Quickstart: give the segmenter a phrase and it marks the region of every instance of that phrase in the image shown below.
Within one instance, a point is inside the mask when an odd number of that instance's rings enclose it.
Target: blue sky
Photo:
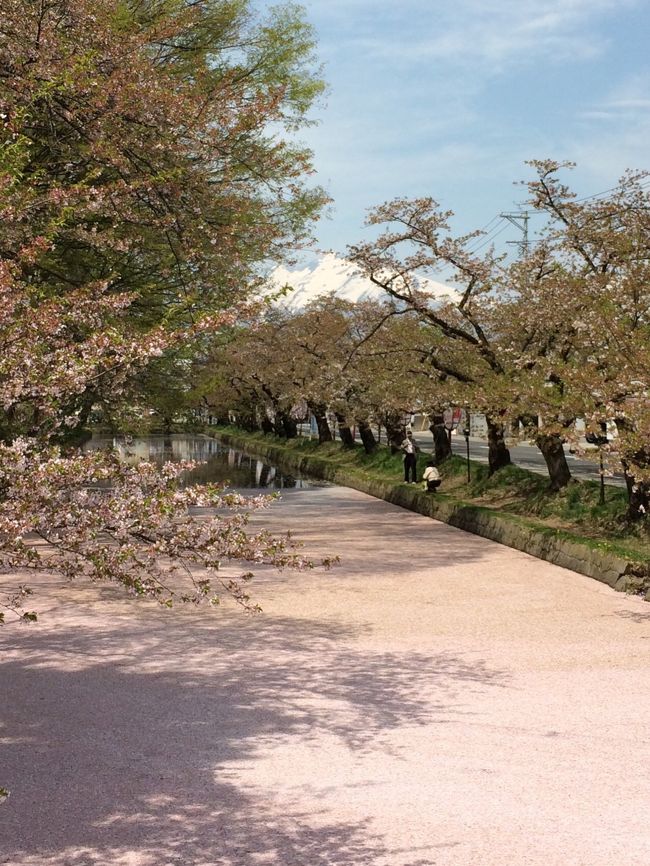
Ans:
[[[315,114],[321,123],[301,136],[314,149],[319,179],[334,199],[330,219],[324,219],[317,229],[319,245],[339,251],[364,236],[363,221],[367,208],[396,196],[430,195],[457,214],[453,227],[462,232],[485,226],[500,210],[512,210],[525,193],[512,184],[531,175],[523,161],[533,158],[571,159],[579,163],[571,181],[582,196],[612,187],[626,168],[650,168],[650,2],[646,0],[305,0],[306,16],[316,29],[329,95]],[[496,243],[519,239],[512,226],[501,233]]]

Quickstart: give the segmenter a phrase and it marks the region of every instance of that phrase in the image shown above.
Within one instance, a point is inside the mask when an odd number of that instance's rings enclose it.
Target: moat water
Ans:
[[[235,489],[260,489],[264,490],[309,488],[324,486],[324,482],[282,472],[272,464],[226,445],[211,437],[185,434],[173,434],[169,436],[148,436],[138,437],[95,435],[85,446],[85,451],[101,448],[110,448],[117,452],[123,460],[131,462],[145,460],[157,463],[191,461],[200,464],[183,476],[186,484],[222,482]]]

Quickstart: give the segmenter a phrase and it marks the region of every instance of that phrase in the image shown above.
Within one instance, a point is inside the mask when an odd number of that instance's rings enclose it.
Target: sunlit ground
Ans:
[[[650,794],[644,749],[650,718],[650,606],[589,579],[350,490],[325,488],[287,492],[282,502],[254,520],[294,529],[313,553],[339,553],[343,563],[332,572],[261,573],[253,588],[265,613],[250,618],[234,608],[163,611],[151,603],[129,602],[116,590],[34,578],[39,624],[1,630],[0,784],[13,792],[0,810],[0,861],[17,866],[248,866],[253,863],[280,866],[515,866],[646,866],[650,859],[650,831],[644,817]]]

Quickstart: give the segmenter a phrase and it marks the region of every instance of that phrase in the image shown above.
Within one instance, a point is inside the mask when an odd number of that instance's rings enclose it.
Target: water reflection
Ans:
[[[324,483],[280,472],[276,467],[208,437],[177,434],[169,436],[128,437],[95,435],[85,446],[85,451],[112,447],[125,462],[134,463],[143,460],[159,463],[170,461],[176,462],[187,460],[200,462],[199,466],[185,475],[186,483],[228,482],[231,487],[238,488],[276,489],[291,488],[297,489],[320,486]]]

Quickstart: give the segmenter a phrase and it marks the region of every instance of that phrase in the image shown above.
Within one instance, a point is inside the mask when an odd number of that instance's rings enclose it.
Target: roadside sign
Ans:
[[[443,415],[443,422],[446,429],[451,432],[457,428],[462,418],[463,410],[460,408],[449,408],[444,410]]]

